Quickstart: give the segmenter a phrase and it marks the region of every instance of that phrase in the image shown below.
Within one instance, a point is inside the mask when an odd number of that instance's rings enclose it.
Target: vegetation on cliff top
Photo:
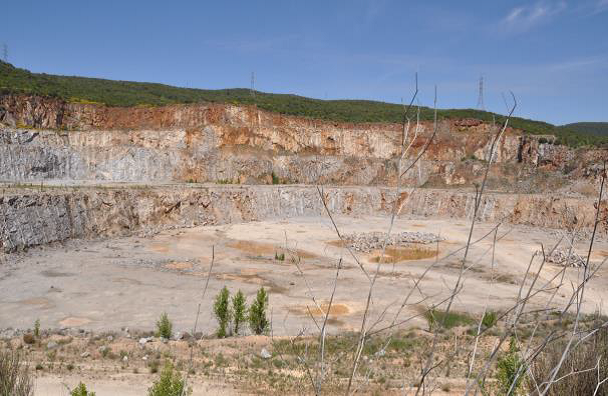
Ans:
[[[588,135],[598,136],[603,137],[608,137],[608,122],[579,122],[577,123],[573,123],[561,126],[558,128],[576,132],[581,134]]]
[[[275,94],[256,91],[254,97],[249,89],[238,88],[234,89],[209,90],[175,87],[161,84],[110,80],[80,77],[51,75],[40,73],[32,73],[28,70],[17,68],[8,63],[0,61],[0,93],[19,93],[58,97],[68,101],[105,104],[111,106],[163,105],[184,103],[211,102],[249,105],[254,104],[262,109],[279,113],[335,121],[360,123],[367,122],[402,122],[403,107],[397,104],[365,100],[322,100],[287,94]],[[557,127],[548,123],[520,118],[512,118],[511,126],[524,130],[527,134],[550,134],[558,136],[558,142],[572,146],[595,145],[608,145],[608,134],[595,133],[589,128]],[[505,116],[472,109],[443,109],[438,111],[439,117],[451,119],[464,118],[473,118],[490,122],[495,117],[499,123]],[[422,119],[431,120],[433,113],[431,109],[424,107],[420,109]]]

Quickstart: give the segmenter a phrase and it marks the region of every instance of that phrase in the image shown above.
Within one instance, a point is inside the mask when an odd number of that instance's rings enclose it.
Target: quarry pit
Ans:
[[[595,267],[608,258],[608,205],[597,196],[605,150],[568,148],[508,127],[491,155],[492,126],[479,120],[441,120],[437,136],[418,162],[415,157],[431,137],[431,123],[423,122],[411,145],[414,154],[400,161],[402,125],[338,123],[274,114],[252,107],[212,104],[117,108],[37,97],[7,95],[0,97],[0,328],[8,337],[29,330],[37,320],[46,328],[68,333],[152,331],[161,312],[168,313],[178,333],[190,333],[200,303],[199,337],[212,335],[217,327],[211,301],[225,285],[233,292],[242,290],[250,301],[261,286],[268,290],[273,336],[314,335],[332,299],[327,322],[329,334],[353,333],[361,326],[372,273],[377,274],[369,313],[377,328],[390,327],[402,317],[412,318],[399,324],[399,329],[422,329],[429,325],[422,312],[446,299],[462,274],[464,284],[452,308],[473,317],[507,310],[520,300],[522,288],[543,286],[528,303],[529,310],[568,304],[567,293],[551,294],[552,287],[577,281],[582,268],[538,261],[543,252],[570,251],[585,258],[594,227],[596,231],[590,262]],[[342,236],[388,232],[392,233],[426,233],[439,237],[429,243],[410,242],[388,247],[382,259],[382,248],[349,249]],[[582,312],[606,314],[608,271],[602,267],[587,286]],[[475,212],[476,193],[491,158],[487,187]],[[464,273],[460,268],[473,218],[476,223]],[[416,165],[401,179],[400,173],[410,162]],[[412,290],[411,300],[400,309],[404,296]],[[424,273],[424,282],[414,284]]]

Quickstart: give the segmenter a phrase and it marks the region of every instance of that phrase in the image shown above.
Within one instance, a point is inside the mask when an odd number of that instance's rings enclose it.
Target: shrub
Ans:
[[[485,328],[489,328],[494,326],[496,324],[497,320],[497,316],[496,312],[492,311],[487,311],[484,315],[482,319],[482,324]]]
[[[95,393],[87,390],[86,385],[81,382],[80,382],[78,386],[72,390],[70,392],[70,396],[95,396]]]
[[[245,322],[247,310],[246,299],[244,295],[240,289],[232,299],[232,306],[234,329],[234,333],[238,335],[242,323]]]
[[[0,351],[0,395],[23,396],[28,396],[33,395],[33,381],[29,369],[29,364],[25,362],[21,353],[9,350],[7,351]]]
[[[571,348],[555,378],[563,378],[551,386],[546,394],[547,396],[570,395],[594,395],[603,396],[608,395],[608,381],[599,386],[596,393],[594,393],[598,383],[598,376],[601,380],[608,377],[608,328],[602,327],[594,334],[576,346],[578,341],[574,340]],[[549,344],[545,349],[531,365],[530,370],[537,383],[546,382],[551,378],[553,367],[556,367],[562,356],[567,341]],[[529,394],[537,394],[536,385],[530,381],[528,388]],[[567,375],[574,369],[581,371],[572,375]],[[585,371],[598,365],[599,358],[599,367],[589,371]]]
[[[37,339],[40,335],[40,320],[38,319],[37,318],[34,324],[34,335]]]
[[[156,335],[163,338],[170,339],[172,335],[172,324],[168,317],[167,313],[162,313],[158,321],[156,323],[157,331]]]
[[[185,389],[185,382],[181,377],[180,372],[175,371],[172,364],[168,362],[161,371],[160,378],[153,384],[148,393],[149,396],[179,396],[186,395],[191,393],[189,389]]]
[[[228,334],[228,328],[230,323],[231,317],[231,312],[229,303],[230,301],[230,294],[226,286],[217,294],[215,300],[213,308],[219,327],[216,335],[220,338],[225,338]]]
[[[283,253],[279,253],[275,252],[275,260],[280,261],[284,261],[285,259],[285,254]]]
[[[249,318],[248,316],[249,324],[251,329],[254,334],[263,334],[267,332],[269,327],[269,322],[266,316],[266,312],[268,305],[268,295],[263,286],[257,293],[256,297],[249,310]]]
[[[280,180],[278,176],[273,172],[271,174],[272,180],[272,184],[275,185],[280,184]]]
[[[524,361],[520,358],[518,349],[514,338],[511,338],[508,352],[497,360],[497,370],[496,374],[498,389],[499,387],[498,394],[510,396],[519,394],[519,393],[525,373]],[[519,372],[519,376],[516,378]]]

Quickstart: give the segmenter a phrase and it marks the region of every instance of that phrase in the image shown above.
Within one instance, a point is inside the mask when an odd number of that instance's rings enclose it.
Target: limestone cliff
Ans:
[[[316,183],[344,185],[395,185],[403,127],[395,124],[358,124],[327,122],[260,111],[254,107],[242,107],[220,104],[201,104],[152,107],[119,108],[93,104],[69,103],[58,99],[7,95],[0,97],[0,122],[7,126],[0,129],[0,180],[18,181],[52,179],[130,181],[186,181],[261,184],[277,183]],[[431,186],[471,185],[480,178],[493,130],[491,125],[475,120],[445,120],[440,122],[436,139],[406,182]],[[497,164],[490,176],[493,188],[514,189],[526,180],[528,185],[537,184],[532,179],[539,171],[573,173],[573,177],[595,177],[598,160],[606,156],[603,151],[575,151],[548,143],[543,139],[522,135],[520,131],[509,129],[498,144],[495,160]],[[412,155],[401,164],[403,169],[429,138],[432,124],[424,122],[416,139],[412,142]]]

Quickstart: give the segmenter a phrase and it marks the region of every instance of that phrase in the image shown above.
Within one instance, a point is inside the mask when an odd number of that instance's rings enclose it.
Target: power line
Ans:
[[[484,110],[485,112],[484,95],[484,80],[483,75],[481,75],[479,81],[479,87],[477,107],[478,110]]]
[[[250,89],[252,97],[255,97],[255,72],[252,72],[251,75],[251,87]]]

